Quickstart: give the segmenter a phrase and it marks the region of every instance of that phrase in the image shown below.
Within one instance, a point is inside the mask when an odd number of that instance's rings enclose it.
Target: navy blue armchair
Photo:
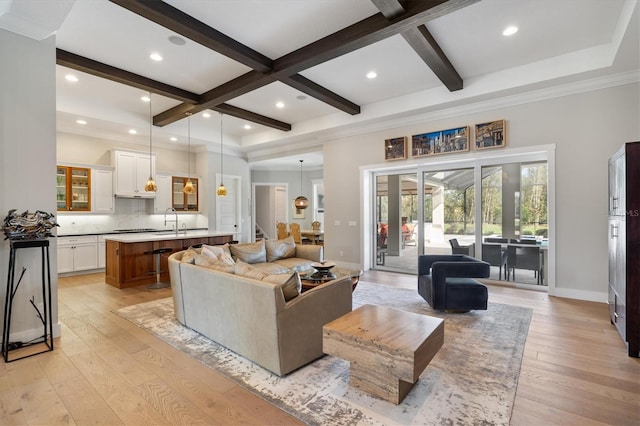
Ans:
[[[420,255],[418,259],[418,292],[429,304],[433,308],[437,310],[444,310],[456,312],[466,312],[472,310],[487,310],[488,291],[486,287],[474,278],[487,278],[490,274],[490,267],[489,263],[464,255]]]

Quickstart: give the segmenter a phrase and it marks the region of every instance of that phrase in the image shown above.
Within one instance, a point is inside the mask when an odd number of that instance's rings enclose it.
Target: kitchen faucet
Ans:
[[[176,236],[178,235],[179,227],[178,221],[178,217],[176,209],[172,207],[170,207],[165,210],[164,217],[164,226],[166,226],[168,221],[169,222],[174,222],[175,224],[175,228]],[[173,212],[175,216],[176,217],[172,220],[167,220],[167,212]]]

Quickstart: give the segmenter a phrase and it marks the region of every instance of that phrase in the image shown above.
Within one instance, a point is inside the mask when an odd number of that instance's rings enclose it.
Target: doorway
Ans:
[[[252,217],[253,241],[263,238],[268,239],[277,239],[277,233],[276,224],[279,222],[288,223],[288,185],[285,183],[252,183],[252,201],[253,199]],[[255,207],[260,205],[260,209]]]

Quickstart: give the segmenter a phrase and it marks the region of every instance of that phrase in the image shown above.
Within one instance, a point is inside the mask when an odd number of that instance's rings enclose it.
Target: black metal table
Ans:
[[[49,252],[49,239],[35,239],[33,240],[10,240],[10,253],[5,304],[5,311],[3,328],[2,351],[5,362],[10,362],[53,350],[54,346],[53,338],[51,282]],[[16,283],[16,257],[18,250],[29,248],[41,248],[41,267],[42,303],[44,312],[40,311],[33,297],[30,301],[43,325],[43,335],[29,342],[10,342],[11,321],[14,299],[26,270],[24,266]],[[10,351],[44,343],[45,347],[43,350],[12,359],[8,359]]]

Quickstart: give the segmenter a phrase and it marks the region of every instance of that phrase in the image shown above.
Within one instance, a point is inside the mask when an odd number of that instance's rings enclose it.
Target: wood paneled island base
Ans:
[[[399,404],[410,391],[428,364],[442,346],[444,341],[444,320],[437,318],[375,305],[365,305],[323,326],[323,352],[350,361],[350,384],[368,393],[394,403]]]

